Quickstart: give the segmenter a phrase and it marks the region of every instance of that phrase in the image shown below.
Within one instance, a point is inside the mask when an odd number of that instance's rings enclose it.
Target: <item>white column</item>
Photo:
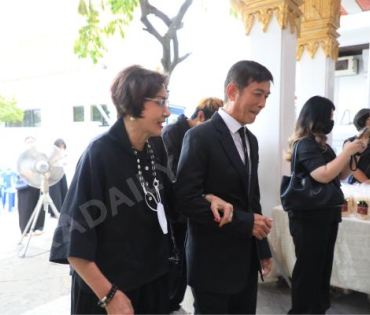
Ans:
[[[367,85],[366,83],[367,89],[367,94],[366,92],[367,102],[364,104],[367,104],[366,108],[370,108],[370,53],[370,49],[366,49],[368,50],[363,50],[363,58],[364,66],[366,63],[367,71]],[[370,31],[369,33],[369,43],[370,41]]]
[[[280,203],[280,183],[282,175],[290,173],[290,165],[283,158],[283,151],[286,150],[288,137],[292,134],[295,120],[294,107],[295,74],[296,68],[296,50],[297,36],[296,32],[292,34],[289,28],[282,30],[274,16],[268,26],[267,32],[264,33],[259,25],[255,25],[252,29],[248,37],[249,45],[249,54],[248,58],[256,61],[267,67],[271,72],[274,78],[274,82],[271,87],[271,94],[267,101],[266,107],[259,115],[254,123],[249,127],[257,137],[259,142],[259,153],[260,157],[259,172],[259,181],[261,192],[261,202],[264,214],[269,215],[273,207]]]
[[[334,85],[335,65],[335,61],[331,58],[325,56],[324,50],[319,49],[312,60],[311,58],[306,50],[304,51],[300,60],[297,64],[296,99],[297,106],[296,110],[298,115],[304,103],[311,97],[317,95],[325,97],[334,100]]]

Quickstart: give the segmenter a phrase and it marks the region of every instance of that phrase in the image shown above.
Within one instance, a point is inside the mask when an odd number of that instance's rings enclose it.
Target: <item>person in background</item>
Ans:
[[[4,190],[5,190],[5,184],[3,180],[3,175],[2,177],[3,171],[1,167],[0,169],[0,204],[1,208],[0,210],[5,207],[6,198]]]
[[[266,238],[272,227],[272,219],[262,215],[258,177],[258,141],[245,125],[253,123],[260,112],[266,105],[266,100],[270,93],[270,85],[273,80],[272,73],[262,65],[253,61],[245,60],[236,63],[229,70],[224,84],[225,104],[210,120],[191,129],[186,133],[181,151],[175,186],[175,191],[177,211],[188,218],[188,236],[186,247],[188,282],[193,291],[195,314],[252,314],[256,313],[258,271],[265,275],[270,272],[272,265],[271,253]],[[211,220],[207,205],[207,196],[213,195],[219,196],[233,207],[233,214],[227,218],[229,223],[221,227]]]
[[[67,193],[68,187],[66,176],[64,173],[63,176],[57,183],[53,185],[49,188],[49,192],[50,196],[54,203],[59,213],[60,213],[63,202]],[[58,139],[54,142],[54,146],[55,146],[60,150],[63,157],[58,163],[63,167],[65,163],[65,151],[67,147],[65,141],[62,139]],[[49,206],[48,212],[50,213],[51,217],[55,217],[54,213],[52,211]]]
[[[357,163],[357,169],[354,171],[352,173],[348,180],[349,184],[360,183],[365,183],[370,184],[370,146],[367,146],[366,150],[361,154]],[[364,108],[357,112],[354,118],[354,124],[359,133],[360,132],[363,131],[366,126],[370,129],[370,108]],[[350,141],[354,141],[358,136],[352,136],[344,142]]]
[[[296,260],[292,276],[292,306],[288,314],[324,314],[330,308],[330,281],[333,262],[334,248],[337,236],[339,222],[341,222],[341,206],[329,205],[325,208],[302,211],[288,211],[290,232],[295,246]],[[304,104],[298,118],[293,135],[289,139],[289,145],[286,160],[291,162],[294,146],[297,145],[296,168],[299,172],[308,172],[313,179],[320,183],[325,184],[332,182],[340,189],[340,179],[345,179],[350,173],[350,157],[358,152],[362,152],[365,148],[364,144],[359,140],[350,141],[344,144],[343,151],[337,156],[327,142],[327,135],[331,132],[334,125],[333,117],[335,106],[329,99],[315,95]]]
[[[65,200],[54,236],[50,254],[50,261],[58,263],[68,263],[73,267],[71,300],[71,314],[164,314],[169,312],[168,277],[169,258],[167,222],[165,213],[169,216],[173,215],[171,204],[172,196],[172,184],[167,175],[167,156],[161,136],[162,125],[170,114],[168,106],[167,79],[165,75],[135,65],[126,68],[119,73],[113,82],[111,89],[111,96],[117,111],[118,119],[108,131],[92,141],[81,156]],[[215,210],[221,200],[215,199],[217,204],[209,204],[209,208]]]
[[[168,155],[169,164],[174,177],[176,176],[177,168],[182,146],[182,142],[186,132],[193,127],[209,120],[218,109],[223,106],[223,102],[221,99],[213,97],[209,97],[207,98],[203,98],[198,104],[190,119],[183,114],[179,116],[177,122],[165,126],[162,133],[162,136]],[[186,312],[181,308],[180,304],[183,300],[187,286],[186,271],[185,246],[187,227],[187,221],[185,217],[180,215],[176,222],[171,222],[171,227],[173,231],[174,240],[179,256],[179,264],[174,266],[170,271],[169,277],[170,301],[170,311],[174,314],[183,314]]]
[[[24,232],[28,222],[30,220],[31,216],[35,209],[40,196],[40,189],[31,186],[21,180],[20,180],[16,186],[17,190],[19,220],[20,229],[22,234]],[[45,217],[45,211],[40,211],[34,230],[35,230],[35,235],[39,235],[43,232]],[[25,138],[26,151],[36,150],[36,145],[37,143],[34,137],[29,136]],[[30,232],[28,230],[26,233]]]
[[[214,97],[210,97],[201,99],[190,119],[183,114],[180,115],[175,123],[165,126],[162,133],[162,137],[166,147],[168,154],[168,158],[170,167],[174,176],[176,176],[177,168],[182,146],[182,142],[186,132],[193,127],[206,121],[210,119],[215,112],[221,107],[223,106],[223,102],[221,99]]]
[[[4,208],[7,203],[8,207],[8,212],[12,212],[15,205],[15,199],[17,175],[9,166],[5,171],[1,173],[0,185],[1,185],[0,189],[2,189],[3,193],[1,194],[0,192],[0,196],[2,196],[2,200],[3,206]]]

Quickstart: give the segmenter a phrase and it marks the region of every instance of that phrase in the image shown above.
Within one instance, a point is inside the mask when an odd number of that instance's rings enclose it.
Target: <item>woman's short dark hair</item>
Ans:
[[[354,118],[354,124],[357,130],[359,131],[365,127],[366,125],[366,121],[370,116],[370,109],[368,108],[364,108],[357,112],[357,113]]]
[[[303,106],[299,115],[297,122],[297,128],[299,128],[307,131],[311,134],[322,133],[324,128],[331,119],[331,114],[334,109],[335,111],[335,106],[332,101],[327,98],[319,96],[314,96],[307,100]]]
[[[254,61],[247,60],[243,60],[234,64],[230,69],[227,75],[224,85],[225,101],[227,101],[226,89],[228,85],[232,82],[234,82],[240,91],[246,87],[253,82],[257,82],[259,83],[267,81],[273,82],[273,77],[271,73],[267,68],[260,64]]]
[[[64,147],[65,150],[67,147],[65,141],[63,139],[59,138],[60,139],[55,140],[54,145],[58,147],[58,148],[63,147]]]
[[[111,94],[112,100],[116,108],[118,119],[129,115],[136,118],[142,117],[143,105],[145,101],[145,98],[154,98],[162,88],[166,88],[168,79],[167,76],[158,72],[149,70],[137,65],[133,65],[122,70],[115,78],[111,87]]]

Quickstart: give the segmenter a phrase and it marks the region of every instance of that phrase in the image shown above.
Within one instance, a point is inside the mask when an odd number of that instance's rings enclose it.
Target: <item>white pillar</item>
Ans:
[[[364,64],[367,69],[367,85],[366,83],[367,88],[367,92],[366,94],[367,100],[366,104],[367,104],[366,108],[370,108],[370,56],[369,49],[365,49],[367,50],[363,50],[363,54],[362,55]],[[369,33],[369,40],[370,38],[370,31]],[[370,43],[370,40],[369,41]]]
[[[307,51],[304,51],[300,60],[297,65],[296,95],[297,99],[296,100],[297,106],[296,110],[298,115],[304,103],[311,97],[317,95],[325,97],[334,100],[334,85],[335,65],[335,61],[331,58],[325,56],[324,50],[319,49],[313,59],[309,55]]]
[[[301,7],[303,14],[303,18],[301,26],[301,32],[298,41],[297,49],[298,53],[297,79],[296,83],[297,89],[297,113],[298,115],[304,103],[313,96],[317,95],[322,96],[334,101],[335,64],[338,54],[338,50],[339,44],[337,40],[339,35],[337,31],[339,26],[340,8],[340,0],[305,0]],[[331,144],[331,135],[328,141]]]
[[[290,173],[290,165],[283,158],[283,151],[287,148],[288,138],[292,133],[295,120],[294,109],[295,74],[296,68],[296,50],[297,36],[296,32],[292,34],[289,28],[282,30],[279,25],[275,17],[273,17],[269,25],[266,33],[264,33],[259,25],[255,25],[248,36],[249,45],[249,54],[248,58],[256,61],[267,67],[271,72],[274,78],[274,82],[271,87],[271,94],[267,101],[266,107],[259,115],[254,123],[249,127],[257,137],[259,142],[259,154],[260,158],[259,171],[259,181],[261,192],[261,202],[264,214],[268,215],[272,212],[273,207],[280,203],[280,183],[282,175]]]

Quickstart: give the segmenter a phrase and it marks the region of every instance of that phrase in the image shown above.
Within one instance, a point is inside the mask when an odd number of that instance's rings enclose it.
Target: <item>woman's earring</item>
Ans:
[[[134,117],[130,116],[129,120],[130,118],[130,121],[135,121],[136,119]]]

